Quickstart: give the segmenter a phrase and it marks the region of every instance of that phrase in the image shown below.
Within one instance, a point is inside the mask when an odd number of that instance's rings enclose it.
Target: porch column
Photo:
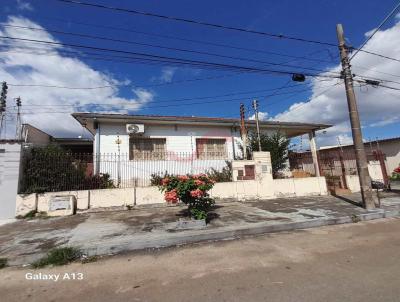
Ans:
[[[315,137],[315,132],[314,130],[310,132],[309,131],[309,136],[311,155],[312,153],[313,162],[315,169],[316,176],[319,177],[320,175],[320,170],[318,156],[316,144]]]

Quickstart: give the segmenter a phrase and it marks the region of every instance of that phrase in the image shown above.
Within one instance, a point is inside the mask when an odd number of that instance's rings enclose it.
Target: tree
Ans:
[[[263,152],[264,151],[270,152],[272,164],[272,171],[275,176],[279,171],[284,169],[287,167],[288,159],[288,149],[290,141],[287,137],[279,132],[277,132],[269,136],[265,134],[260,133],[261,148]],[[249,154],[255,151],[259,151],[257,133],[250,132],[248,139],[248,146]]]

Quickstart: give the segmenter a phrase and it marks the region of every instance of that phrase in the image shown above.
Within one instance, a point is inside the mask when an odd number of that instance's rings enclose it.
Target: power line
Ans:
[[[106,29],[116,31],[120,31],[127,32],[155,37],[159,37],[162,38],[188,42],[195,43],[203,45],[207,45],[224,48],[231,49],[240,50],[257,53],[285,57],[295,59],[287,62],[290,62],[300,60],[305,60],[317,62],[328,63],[332,63],[332,59],[331,61],[314,58],[310,58],[306,56],[297,56],[276,52],[245,47],[243,47],[219,43],[201,40],[185,38],[174,36],[135,30],[128,28],[117,27],[90,23],[78,21],[71,21],[66,19],[58,18],[44,17],[41,19],[46,19],[58,22],[61,22],[69,24],[75,24],[82,25],[90,27]],[[330,51],[327,49],[323,49],[322,51]]]
[[[74,51],[70,51],[57,49],[57,53],[51,49],[32,47],[24,46],[23,48],[31,49],[36,50],[42,50],[46,51],[45,53],[29,52],[16,51],[4,50],[0,50],[0,52],[9,53],[23,53],[30,54],[51,56],[52,55],[57,57],[58,53],[65,55],[72,54],[85,59],[93,60],[97,61],[97,60],[109,62],[126,63],[144,64],[151,65],[157,64],[166,65],[172,65],[167,62],[163,62],[146,59],[146,64],[143,58],[135,58],[130,56],[126,56],[108,55],[105,57],[96,57],[96,58],[84,56],[85,55],[98,56],[103,54],[81,51],[80,52]],[[150,85],[139,85],[142,87],[155,87],[168,85],[178,83],[184,82],[199,81],[204,80],[221,78],[230,77],[242,74],[242,71],[237,74],[229,74],[212,77],[208,77],[195,79],[191,79],[179,81],[174,81],[167,83],[156,84]],[[358,65],[352,65],[357,68],[375,73],[387,75],[394,77],[400,78],[400,75],[397,75],[363,67]],[[122,58],[131,60],[132,61],[120,60],[115,60],[112,58]],[[69,87],[54,87],[57,88],[62,88],[69,89]],[[104,86],[104,88],[109,87],[114,87],[112,86]],[[391,80],[382,79],[385,81],[389,81]],[[73,89],[82,89],[80,88],[70,88]],[[308,69],[304,67],[300,67],[300,68]],[[130,84],[125,86],[131,86]]]
[[[241,98],[218,100],[206,101],[192,103],[176,104],[172,104],[152,106],[148,106],[136,108],[127,108],[126,106],[130,104],[112,103],[87,104],[81,105],[72,105],[74,104],[66,105],[47,105],[49,107],[53,108],[58,106],[69,107],[83,108],[89,106],[93,107],[94,106],[103,107],[102,111],[103,110],[111,110],[103,108],[106,107],[125,106],[120,108],[112,108],[113,111],[126,110],[134,110],[139,109],[141,110],[146,109],[161,108],[178,107],[187,106],[208,104],[228,102],[239,101],[243,101],[243,97],[239,97]],[[281,95],[296,95],[302,92],[308,91],[309,89],[302,90],[292,91],[276,94],[278,93],[268,94],[270,95],[251,96],[251,98],[257,97],[258,98],[268,98]],[[70,111],[53,111],[55,110],[39,111],[35,110],[34,112],[25,112],[25,114],[44,113],[70,113]],[[41,107],[37,109],[42,109],[47,110],[46,105],[34,105],[36,106],[31,105],[31,107]],[[137,102],[131,105],[145,104],[149,102]],[[267,105],[267,107],[271,106],[278,102],[274,102]],[[183,101],[182,99],[174,101],[176,102]],[[23,107],[29,109],[29,105]],[[275,90],[280,89],[279,87]]]
[[[154,44],[137,42],[129,40],[118,39],[101,36],[84,34],[80,33],[68,32],[58,30],[37,28],[35,27],[18,26],[6,24],[2,26],[22,29],[26,29],[34,31],[40,31],[72,36],[84,38],[96,39],[99,40],[117,42],[121,43],[138,45],[143,46],[156,48],[176,51],[190,53],[205,55],[244,61],[259,63],[276,66],[288,67],[293,68],[299,68],[316,71],[323,72],[327,70],[324,70],[308,67],[299,66],[293,65],[288,65],[285,63],[276,63],[268,61],[261,60],[242,57],[222,55],[220,54],[209,52],[199,51],[191,49],[186,49]]]
[[[337,45],[332,43],[324,42],[313,40],[297,37],[288,36],[281,34],[275,34],[266,32],[251,30],[243,28],[228,26],[189,19],[170,16],[164,15],[141,11],[130,9],[104,5],[103,4],[93,3],[71,0],[55,0],[61,2],[78,5],[97,8],[102,9],[122,12],[152,17],[175,21],[182,22],[199,25],[210,27],[235,31],[247,33],[261,35],[275,38],[291,40],[302,42],[331,46],[336,47]]]
[[[210,67],[222,69],[226,69],[249,72],[258,72],[275,74],[286,75],[291,75],[299,72],[297,71],[288,71],[278,70],[264,69],[255,67],[241,66],[229,64],[202,61],[185,59],[144,53],[134,52],[122,50],[118,50],[109,48],[104,48],[92,46],[87,46],[76,44],[65,43],[32,39],[21,38],[6,36],[0,36],[1,39],[8,39],[13,40],[30,42],[47,44],[52,45],[57,45],[96,50],[128,54],[133,55],[142,56],[146,58],[151,58],[154,60],[163,60],[168,62],[172,64],[181,64],[193,66],[204,67]],[[307,76],[314,77],[338,78],[341,76],[336,76],[320,75],[302,72],[301,73]]]
[[[85,2],[73,0],[54,0],[56,1],[65,3],[78,5],[97,8],[128,13],[141,15],[151,17],[162,18],[160,19],[170,20],[200,25],[216,28],[248,33],[272,37],[275,38],[290,40],[308,43],[323,45],[333,47],[337,47],[337,44],[333,43],[320,41],[297,37],[294,37],[281,34],[276,34],[265,32],[260,31],[250,30],[243,28],[228,26],[217,24],[176,17],[163,15],[147,12],[130,9],[111,6],[107,6],[102,4]],[[375,53],[366,51],[360,49],[359,51],[365,52],[374,55],[384,58],[400,62],[399,60]],[[356,50],[356,48],[352,48]]]
[[[386,23],[390,18],[392,18],[397,11],[400,7],[400,1],[395,7],[385,18],[380,24],[372,33],[364,42],[355,52],[351,57],[349,60],[350,62],[363,48],[374,36]]]
[[[183,105],[208,104],[224,102],[238,101],[243,100],[243,97],[232,99],[205,101],[194,103],[183,103],[187,101],[211,99],[220,97],[231,96],[246,94],[250,94],[250,92],[246,92],[244,93],[235,93],[227,94],[216,96],[209,96],[190,98],[175,99],[169,100],[148,102],[144,101],[145,102],[136,101],[135,103],[129,104],[127,102],[121,103],[116,102],[114,103],[89,103],[81,105],[71,104],[61,104],[49,105],[37,104],[25,105],[24,108],[35,107],[45,108],[46,107],[73,107],[102,106],[110,107],[117,106],[133,106],[150,103],[153,104],[157,104],[174,103],[172,104],[163,105],[159,105],[152,107],[145,107],[148,108],[152,108],[169,107],[173,105]],[[309,91],[309,88],[305,89],[299,90],[276,93],[265,95],[258,95],[256,96],[252,95],[251,97],[265,98],[270,97],[284,95],[297,94],[303,92]],[[120,108],[123,110],[127,108]],[[270,89],[266,91],[271,91]],[[281,88],[277,88],[276,90]]]

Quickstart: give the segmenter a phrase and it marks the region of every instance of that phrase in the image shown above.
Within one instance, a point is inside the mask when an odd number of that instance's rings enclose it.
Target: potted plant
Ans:
[[[197,220],[205,220],[207,216],[207,213],[211,207],[215,202],[209,195],[209,190],[211,190],[215,183],[215,181],[211,179],[205,174],[201,174],[197,175],[180,175],[176,176],[170,175],[164,177],[158,187],[164,194],[164,199],[169,203],[175,204],[179,202],[182,202],[188,206],[188,212],[189,216]]]

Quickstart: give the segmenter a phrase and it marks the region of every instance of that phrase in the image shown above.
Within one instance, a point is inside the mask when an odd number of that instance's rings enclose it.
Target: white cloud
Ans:
[[[30,3],[26,1],[21,0],[17,0],[17,7],[20,11],[21,10],[33,11],[34,9],[31,3]]]
[[[15,109],[11,107],[13,103],[13,98],[20,96],[22,100],[23,121],[34,125],[56,136],[74,136],[82,133],[81,127],[69,114],[75,111],[90,111],[117,112],[124,113],[136,110],[153,99],[153,93],[144,89],[132,89],[132,95],[129,99],[119,96],[118,85],[127,81],[120,82],[111,75],[94,69],[82,61],[76,58],[65,57],[59,52],[64,49],[60,46],[51,46],[39,45],[47,55],[31,54],[32,50],[22,49],[27,46],[32,47],[32,43],[16,41],[0,41],[0,45],[8,47],[9,52],[3,52],[0,58],[0,80],[12,84],[29,84],[50,85],[72,87],[88,87],[111,86],[106,88],[91,90],[79,90],[36,87],[23,87],[9,86],[7,102],[8,108],[8,119],[15,119]],[[0,28],[0,35],[4,35],[25,38],[50,41],[57,41],[49,33],[41,31],[30,31],[8,27]],[[7,24],[14,25],[36,27],[41,27],[27,19],[19,17],[9,17]],[[14,133],[12,121],[9,121],[8,130]],[[124,107],[123,112],[116,109]]]
[[[268,112],[259,112],[258,114],[259,120],[263,121],[267,120],[269,116]],[[255,118],[255,114],[254,114],[248,118],[251,120],[254,120]]]
[[[161,83],[170,83],[172,80],[177,70],[177,67],[173,67],[167,66],[168,67],[163,67],[161,71],[161,75],[156,77],[153,77],[152,76],[151,81],[155,81]]]
[[[365,37],[368,38],[374,33],[377,28],[375,28],[369,31],[364,34]]]
[[[325,134],[319,134],[319,145],[330,144],[337,144],[337,136],[342,136],[344,143],[351,143],[351,136],[349,124],[349,116],[344,85],[338,85],[325,92],[326,88],[337,83],[337,79],[320,84],[317,80],[313,80],[312,98],[319,96],[307,103],[305,101],[294,104],[286,111],[276,115],[273,119],[284,121],[314,122],[332,124],[335,126],[327,130]],[[363,128],[373,126],[375,127],[387,125],[397,122],[400,115],[400,92],[383,88],[374,88],[370,86],[363,87],[355,87],[356,95]],[[353,74],[395,81],[399,82],[399,78],[392,75],[400,75],[400,66],[398,63],[361,52],[360,51],[352,61]],[[383,31],[378,31],[365,47],[366,50],[386,55],[390,57],[399,58],[400,48],[400,23],[396,23],[393,27]],[[341,68],[339,65],[329,70],[332,72],[339,72]],[[384,83],[390,86],[400,88],[400,85],[395,83]]]

